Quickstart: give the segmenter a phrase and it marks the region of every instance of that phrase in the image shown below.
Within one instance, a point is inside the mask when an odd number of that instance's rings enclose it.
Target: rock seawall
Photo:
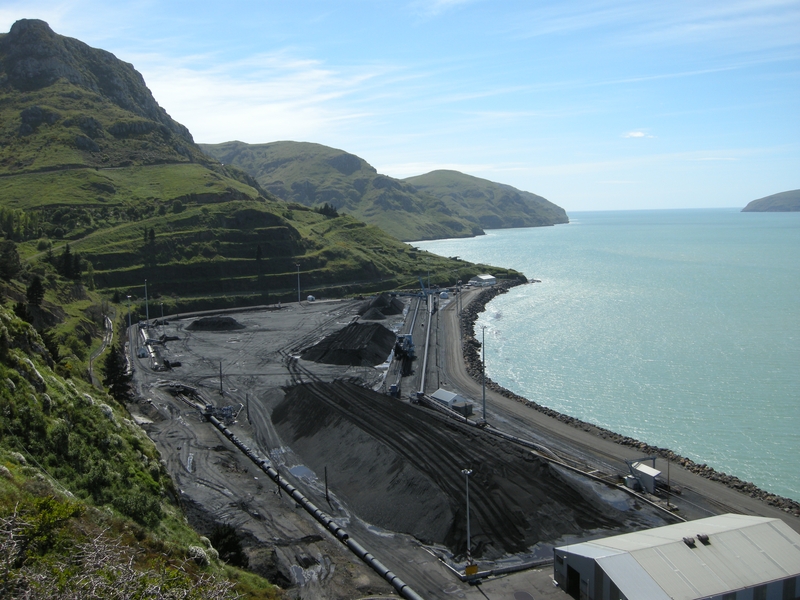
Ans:
[[[788,513],[800,517],[800,503],[790,499],[762,490],[754,484],[717,470],[705,464],[699,464],[666,448],[655,447],[630,437],[622,435],[540,405],[502,387],[487,376],[485,380],[487,388],[507,398],[514,400],[571,426],[613,441],[621,445],[636,448],[646,454],[658,456],[680,465],[690,471],[708,479],[720,482],[751,497],[759,499]],[[483,373],[482,362],[480,356],[481,343],[475,336],[475,322],[490,301],[514,287],[525,283],[520,281],[500,282],[494,287],[486,289],[463,309],[462,328],[464,342],[462,351],[467,371],[476,381],[481,381]]]

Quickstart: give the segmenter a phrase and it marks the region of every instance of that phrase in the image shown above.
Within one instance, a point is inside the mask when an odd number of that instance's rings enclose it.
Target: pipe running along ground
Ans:
[[[282,489],[300,506],[313,517],[350,550],[390,584],[402,598],[409,600],[424,600],[416,592],[355,540],[327,514],[315,505],[296,488],[282,478],[276,469],[269,465],[269,461],[259,457],[246,445],[241,441],[215,417],[204,413],[205,417],[211,423],[242,452]]]

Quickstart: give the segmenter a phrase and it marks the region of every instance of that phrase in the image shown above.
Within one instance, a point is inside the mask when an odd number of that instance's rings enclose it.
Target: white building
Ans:
[[[729,514],[554,548],[554,574],[557,584],[576,600],[794,600],[800,597],[800,535],[779,519]]]
[[[496,278],[489,274],[479,274],[469,280],[469,284],[479,287],[487,287],[492,286],[496,284]]]

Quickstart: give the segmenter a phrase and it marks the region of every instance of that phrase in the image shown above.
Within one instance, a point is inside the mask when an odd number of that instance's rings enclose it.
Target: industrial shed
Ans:
[[[729,514],[554,548],[554,575],[556,583],[573,598],[584,600],[793,600],[800,598],[800,535],[779,519]]]
[[[496,278],[489,274],[479,274],[469,280],[469,283],[474,286],[481,287],[487,287],[492,286],[496,284]]]

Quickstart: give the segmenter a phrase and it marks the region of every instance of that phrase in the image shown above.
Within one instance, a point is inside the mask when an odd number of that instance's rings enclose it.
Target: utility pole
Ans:
[[[298,301],[298,305],[300,305],[301,299],[300,278],[300,267],[299,263],[296,263],[297,271],[297,285]]]
[[[219,367],[219,386],[220,384],[219,390],[219,394],[223,396],[222,376],[222,364],[220,360]]]
[[[470,519],[469,487],[469,477],[472,473],[472,469],[464,469],[460,472],[465,475],[466,493],[466,510],[467,532],[467,569],[472,565],[471,554],[471,542]]]
[[[146,310],[146,317],[147,327],[149,327],[149,307],[148,300],[147,285],[147,281],[145,278],[145,290]]]

